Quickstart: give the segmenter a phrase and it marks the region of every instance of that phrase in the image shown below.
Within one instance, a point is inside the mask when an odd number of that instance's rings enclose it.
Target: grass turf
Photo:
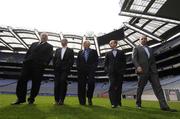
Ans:
[[[170,107],[178,110],[178,112],[165,112],[160,110],[158,102],[148,101],[143,101],[143,104],[142,104],[144,108],[140,110],[135,108],[135,101],[133,100],[123,100],[122,102],[123,106],[115,109],[112,109],[109,102],[109,99],[98,98],[94,98],[93,101],[94,106],[81,106],[79,105],[77,97],[67,97],[63,106],[53,105],[54,99],[52,96],[37,96],[35,104],[31,105],[26,104],[26,103],[19,105],[10,105],[10,103],[16,100],[16,96],[14,95],[0,95],[0,119],[171,119],[180,119],[180,102],[173,102],[169,103]]]

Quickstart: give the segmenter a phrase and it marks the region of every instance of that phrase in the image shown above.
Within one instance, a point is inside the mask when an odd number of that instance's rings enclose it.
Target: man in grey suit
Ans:
[[[140,41],[140,45],[136,46],[133,50],[132,58],[133,64],[134,64],[136,69],[136,73],[138,74],[138,84],[137,93],[136,104],[137,108],[141,109],[141,98],[144,88],[149,80],[152,86],[154,92],[156,96],[159,101],[160,106],[161,110],[168,111],[175,111],[177,110],[170,109],[165,99],[162,88],[160,82],[158,78],[158,73],[156,65],[155,58],[153,52],[151,48],[147,46],[147,38],[148,37],[144,36],[142,37],[141,37],[139,41]]]

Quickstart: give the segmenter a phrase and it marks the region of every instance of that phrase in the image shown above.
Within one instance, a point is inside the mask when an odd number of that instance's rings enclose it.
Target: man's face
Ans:
[[[67,41],[66,40],[62,40],[61,43],[61,44],[63,47],[67,46]]]
[[[116,48],[117,44],[114,40],[111,40],[109,44],[111,48]]]
[[[147,43],[147,38],[148,37],[145,36],[141,37],[140,42],[142,45],[146,45]]]
[[[41,36],[41,42],[46,42],[48,39],[48,35],[46,33],[42,33]]]
[[[90,46],[90,42],[89,41],[85,41],[83,44],[84,48],[89,48]]]

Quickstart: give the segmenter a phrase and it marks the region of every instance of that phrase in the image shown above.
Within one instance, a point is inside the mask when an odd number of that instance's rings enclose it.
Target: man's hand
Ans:
[[[142,67],[138,66],[140,67],[137,67],[136,72],[138,74],[142,74],[143,72],[143,71]]]

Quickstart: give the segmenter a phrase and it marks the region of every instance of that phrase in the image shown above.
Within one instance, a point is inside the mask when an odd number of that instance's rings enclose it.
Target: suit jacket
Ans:
[[[39,42],[34,42],[36,43],[32,43],[32,44],[27,52],[25,56],[24,63],[31,61],[37,65],[48,65],[53,56],[53,46],[46,42],[42,44],[39,44]]]
[[[88,62],[85,61],[84,54],[84,50],[79,51],[77,58],[77,63],[76,61],[78,71],[95,71],[97,67],[98,63],[98,58],[97,51],[92,49],[90,49],[89,54],[87,61]]]
[[[53,59],[53,65],[56,71],[57,70],[70,71],[71,68],[74,62],[74,53],[72,49],[68,48],[66,50],[64,54],[63,59],[61,59],[61,49],[63,48],[58,48],[55,53],[55,55]]]
[[[149,59],[148,56],[143,47],[144,46],[138,45],[140,46],[137,46],[133,49],[132,58],[133,63],[137,69],[138,66],[142,67],[144,74],[151,72],[152,73],[157,73],[157,71],[155,59],[153,52],[153,50],[151,48],[147,47],[150,54],[150,55]]]
[[[106,52],[105,60],[105,64],[104,68],[105,66],[105,71],[110,75],[116,73],[123,75],[125,72],[126,63],[126,59],[125,55],[123,51],[117,49],[117,53],[115,58],[113,54],[112,52],[113,51],[111,51],[107,53]]]

